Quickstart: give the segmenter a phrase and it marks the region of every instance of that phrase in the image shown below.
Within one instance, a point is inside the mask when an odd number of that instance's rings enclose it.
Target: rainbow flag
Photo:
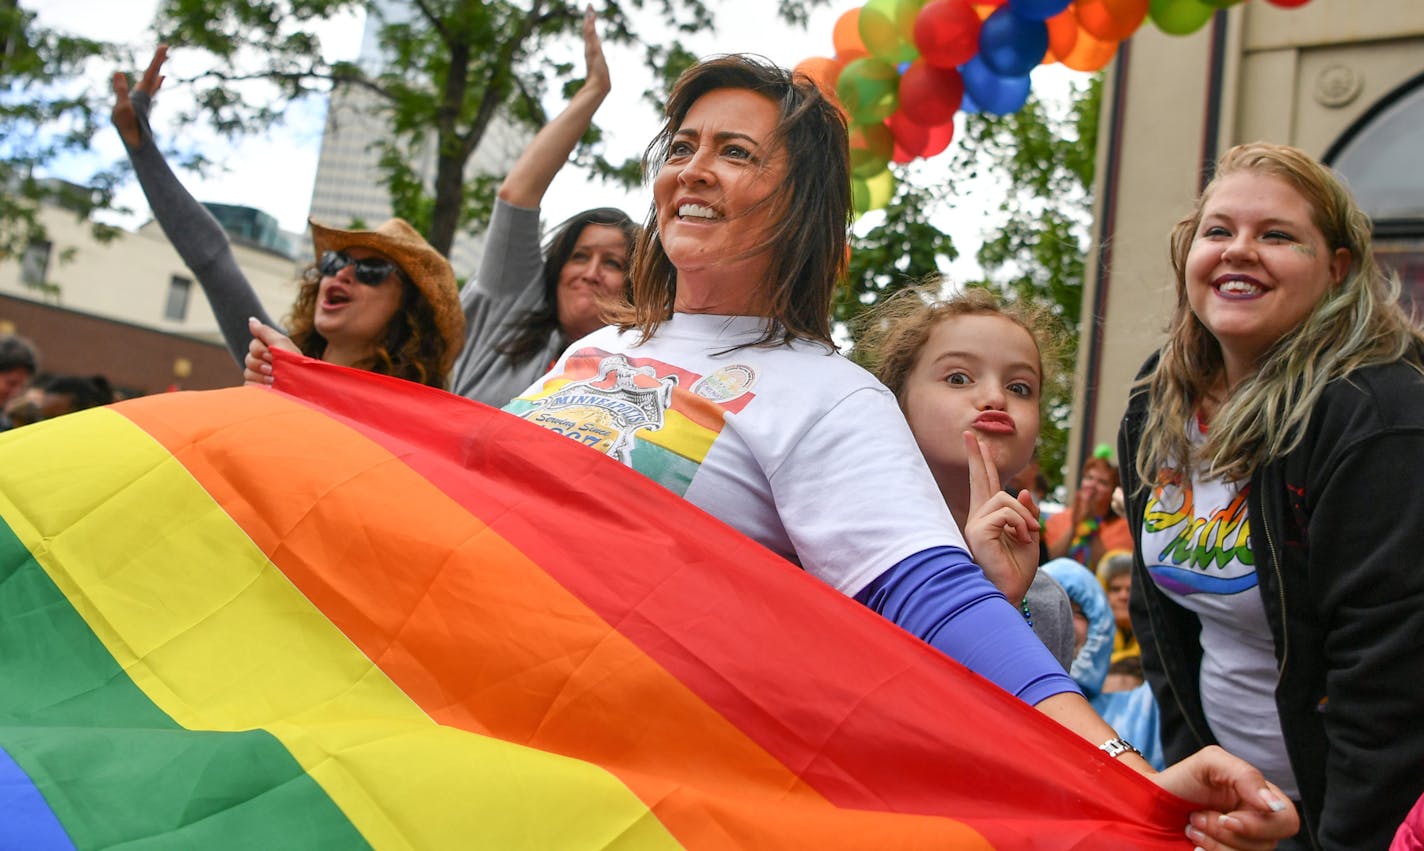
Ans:
[[[594,848],[1182,848],[1187,806],[995,687],[628,468],[514,416],[413,384],[282,355],[275,391],[250,388],[148,397],[0,434],[0,848]]]

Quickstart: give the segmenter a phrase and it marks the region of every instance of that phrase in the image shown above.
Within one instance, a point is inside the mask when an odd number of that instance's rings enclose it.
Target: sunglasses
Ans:
[[[318,264],[320,274],[327,277],[334,276],[345,267],[353,265],[355,279],[360,283],[373,286],[381,284],[394,272],[398,272],[399,268],[395,263],[387,259],[372,258],[356,259],[341,251],[328,250],[323,253]]]

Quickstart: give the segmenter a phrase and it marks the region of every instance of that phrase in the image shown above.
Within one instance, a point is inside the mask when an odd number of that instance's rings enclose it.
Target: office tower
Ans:
[[[358,87],[338,87],[332,92],[316,173],[310,215],[322,223],[344,228],[357,219],[372,228],[392,215],[391,204],[372,143],[388,134],[387,124],[376,112],[379,101],[376,95]],[[496,118],[467,165],[467,176],[483,173],[503,174],[514,162],[529,136]],[[475,274],[484,239],[458,233],[450,257],[456,275],[463,280]],[[382,18],[368,12],[358,63],[370,72],[379,67],[382,59],[378,38]],[[428,146],[418,157],[416,169],[429,186],[433,183],[436,168],[433,130]],[[378,0],[385,20],[399,20],[412,14],[410,8],[400,0]]]

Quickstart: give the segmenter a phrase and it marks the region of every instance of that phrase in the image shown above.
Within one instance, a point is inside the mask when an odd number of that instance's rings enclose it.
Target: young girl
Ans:
[[[961,525],[972,554],[993,581],[1013,601],[1026,576],[1032,579],[1023,608],[1050,649],[1059,636],[1042,632],[1039,600],[1062,597],[1078,610],[1054,629],[1065,634],[1070,648],[1066,666],[1100,715],[1142,749],[1144,757],[1158,769],[1164,766],[1157,730],[1157,711],[1147,688],[1130,695],[1102,694],[1113,644],[1113,622],[1107,599],[1092,573],[1076,562],[1060,557],[1035,574],[1041,555],[1036,505],[1026,489],[1013,496],[998,488],[1030,464],[1040,428],[1042,389],[1051,377],[1045,370],[1059,364],[1061,347],[1044,310],[1021,304],[1003,305],[986,290],[974,289],[946,300],[934,300],[916,289],[896,295],[872,315],[870,332],[862,341],[874,363],[877,376],[894,392],[957,523]]]
[[[877,377],[894,393],[955,521],[969,534],[972,525],[979,540],[969,539],[976,556],[994,561],[994,580],[1013,600],[1021,599],[1039,564],[1039,527],[1036,505],[1027,490],[1011,497],[997,487],[1029,465],[1038,436],[1046,365],[1055,364],[1057,349],[1044,312],[1020,305],[1002,305],[988,291],[973,289],[949,299],[936,301],[922,290],[904,290],[876,309],[865,325],[858,343]],[[988,478],[981,487],[971,477],[981,465]]]
[[[1046,607],[1067,607],[1067,598],[1048,576],[1038,577],[1040,529],[1036,504],[1027,490],[1011,496],[998,486],[1029,466],[1039,432],[1046,364],[1056,365],[1060,346],[1044,311],[1021,305],[1002,305],[986,290],[973,289],[947,300],[935,300],[923,290],[903,291],[878,308],[865,324],[860,343],[878,378],[895,394],[952,515],[963,530],[972,553],[996,586],[1021,607],[1045,643],[1058,654],[1057,644],[1067,643],[1066,660],[1072,662],[1072,620],[1053,615]],[[1051,354],[1046,360],[1041,346]]]

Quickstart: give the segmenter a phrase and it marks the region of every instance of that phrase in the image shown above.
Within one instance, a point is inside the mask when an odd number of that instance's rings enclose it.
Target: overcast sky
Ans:
[[[235,145],[220,140],[204,128],[183,128],[179,144],[199,147],[226,169],[201,179],[191,174],[179,174],[199,200],[253,206],[275,215],[286,229],[299,232],[305,228],[326,105],[314,100],[289,111],[286,122],[263,136],[250,137]],[[693,39],[691,46],[699,53],[757,52],[788,68],[810,56],[833,54],[832,30],[837,17],[864,2],[838,0],[815,12],[805,32],[783,24],[773,25],[767,0],[719,0],[715,5],[718,34]],[[21,0],[23,6],[39,9],[40,18],[50,26],[84,35],[127,42],[145,51],[156,0]],[[657,127],[657,117],[639,95],[648,85],[640,57],[630,50],[610,49],[608,55],[615,88],[596,118],[605,131],[610,159],[638,155]],[[564,169],[551,188],[544,203],[545,221],[556,222],[592,205],[620,206],[639,221],[646,212],[650,195],[644,190],[623,191],[592,181],[574,169]],[[973,189],[972,202],[939,212],[936,224],[952,234],[963,259],[950,271],[968,275],[987,211],[997,207],[996,188],[986,183]],[[359,15],[325,23],[319,34],[329,59],[355,58],[364,21]],[[1045,96],[1061,96],[1070,81],[1082,77],[1058,66],[1035,71],[1035,90]],[[202,52],[173,49],[167,66],[176,77],[201,71]],[[137,212],[122,223],[133,226],[147,219],[147,205],[135,184],[122,190],[119,201]],[[123,154],[116,132],[105,132],[96,140],[95,159],[108,163]],[[942,177],[949,158],[948,153],[919,164],[922,173]],[[173,137],[179,130],[166,122],[162,104],[154,114],[156,132]],[[546,104],[551,114],[563,106],[555,99]],[[108,87],[106,78],[91,83]]]

